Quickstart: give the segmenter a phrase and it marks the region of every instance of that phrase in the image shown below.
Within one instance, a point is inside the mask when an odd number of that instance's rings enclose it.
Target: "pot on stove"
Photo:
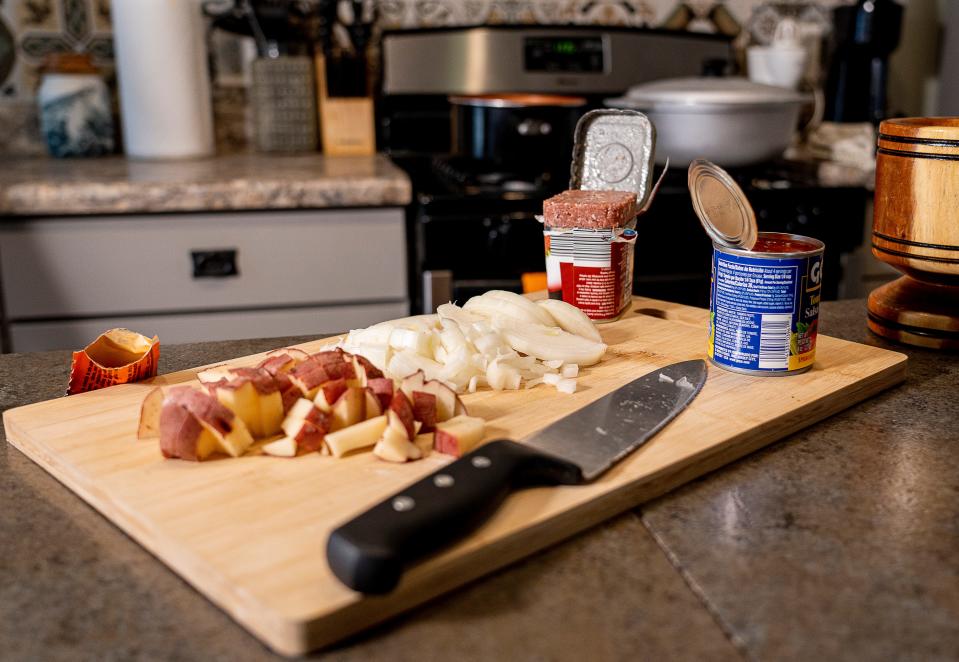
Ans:
[[[511,170],[521,170],[528,167],[537,170],[554,169],[557,163],[568,163],[572,145],[572,138],[576,123],[585,110],[587,101],[583,97],[537,94],[491,94],[449,97],[452,108],[452,150],[455,155],[492,163],[508,164]]]

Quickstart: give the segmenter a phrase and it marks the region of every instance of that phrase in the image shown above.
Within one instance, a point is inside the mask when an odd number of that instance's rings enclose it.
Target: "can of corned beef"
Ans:
[[[689,186],[696,212],[713,241],[707,354],[712,363],[727,370],[753,375],[791,375],[808,371],[814,364],[822,283],[822,268],[825,245],[818,239],[792,234],[757,231],[755,216],[741,189],[721,168],[705,161],[696,161],[689,168]]]
[[[633,284],[634,253],[637,239],[636,218],[647,209],[655,193],[652,181],[656,129],[645,115],[637,111],[604,109],[589,111],[579,121],[576,128],[569,190],[544,201],[543,214],[548,294],[578,307],[596,323],[614,321],[630,306]]]

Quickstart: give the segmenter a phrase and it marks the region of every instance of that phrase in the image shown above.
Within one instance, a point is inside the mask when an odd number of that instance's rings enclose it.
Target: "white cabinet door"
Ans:
[[[159,335],[162,345],[201,341],[307,335],[321,337],[408,315],[408,302],[403,302],[277,310],[268,310],[216,313],[201,313],[98,318],[78,320],[14,323],[9,326],[13,352],[42,351],[56,349],[80,349],[92,341],[105,330],[119,327],[128,328],[148,336]]]
[[[156,215],[4,221],[0,226],[0,282],[3,286],[8,319],[13,321],[55,318],[122,316],[133,313],[178,313],[186,311],[234,311],[250,308],[364,302],[393,302],[407,299],[406,252],[403,210],[374,209]],[[229,251],[235,258],[236,275],[195,275],[195,259],[201,262],[200,271],[229,271]]]

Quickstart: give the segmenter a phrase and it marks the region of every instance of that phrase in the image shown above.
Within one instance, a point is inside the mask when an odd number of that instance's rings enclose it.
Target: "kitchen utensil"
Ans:
[[[5,411],[4,428],[9,440],[272,648],[291,656],[332,643],[564,539],[852,405],[904,380],[906,356],[885,350],[820,335],[816,369],[784,381],[746,378],[726,371],[714,371],[693,407],[596,481],[582,486],[525,490],[515,495],[479,532],[411,569],[394,592],[370,599],[343,586],[331,572],[321,551],[335,526],[447,463],[439,453],[409,464],[387,464],[366,452],[343,460],[313,454],[294,459],[251,456],[194,464],[162,459],[155,442],[136,442],[137,419],[143,398],[156,383],[170,385],[192,380],[197,370],[161,375],[155,384],[130,384]],[[636,297],[631,312],[600,330],[610,346],[606,360],[581,372],[578,392],[566,396],[544,387],[516,392],[481,391],[463,398],[471,413],[485,418],[491,435],[523,439],[649,370],[675,361],[700,356],[708,315],[705,310]],[[263,354],[230,361],[234,365],[255,365]],[[329,341],[317,340],[301,346],[313,353]]]
[[[959,118],[904,118],[881,122],[878,144],[872,247],[874,256],[906,275],[875,290],[869,296],[869,328],[879,335],[908,344],[940,349],[959,349]]]
[[[726,167],[745,165],[778,157],[790,143],[795,132],[800,110],[805,97],[795,91],[754,83],[742,78],[680,78],[658,81],[633,87],[623,97],[607,99],[605,103],[613,108],[629,108],[644,111],[657,129],[656,162],[661,164],[669,157],[675,165],[686,166],[696,158],[704,158]]]
[[[522,171],[531,168],[542,170],[542,163],[569,163],[575,126],[586,107],[586,98],[573,96],[533,94],[456,95],[449,98],[452,108],[452,151],[454,155],[466,157],[506,166],[512,171]]]
[[[541,485],[575,485],[592,481],[655,434],[681,412],[697,396],[707,378],[705,361],[691,360],[656,369],[546,427],[522,444],[505,439],[490,442],[395,494],[332,532],[327,545],[327,558],[333,573],[349,587],[367,593],[386,593],[395,588],[406,564],[469,533],[487,519],[513,490]]]
[[[312,57],[304,56],[280,56],[272,58],[259,58],[253,61],[252,68],[251,104],[253,109],[255,142],[258,152],[292,152],[315,151],[317,143],[317,121],[315,79]]]

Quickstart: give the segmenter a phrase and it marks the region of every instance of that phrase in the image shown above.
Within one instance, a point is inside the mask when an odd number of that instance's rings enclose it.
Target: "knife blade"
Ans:
[[[405,566],[467,534],[487,519],[513,490],[536,486],[581,484],[593,480],[655,435],[694,399],[706,381],[707,367],[701,359],[673,364],[647,373],[537,432],[523,443],[502,439],[485,444],[390,497],[331,532],[327,542],[327,561],[335,576],[347,586],[363,593],[387,593],[397,585]]]

